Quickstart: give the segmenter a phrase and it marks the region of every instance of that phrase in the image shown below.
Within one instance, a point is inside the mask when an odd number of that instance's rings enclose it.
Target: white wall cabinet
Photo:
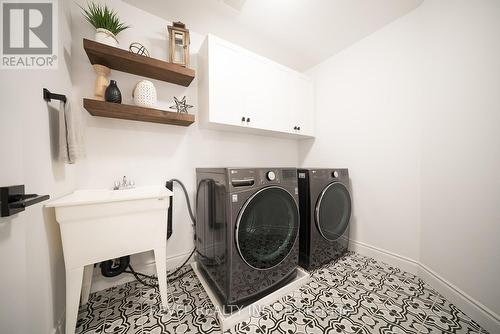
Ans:
[[[200,120],[204,125],[219,129],[276,135],[290,136],[300,138],[309,138],[314,136],[314,99],[313,84],[311,80],[303,74],[209,34],[201,47],[198,56],[198,99]]]

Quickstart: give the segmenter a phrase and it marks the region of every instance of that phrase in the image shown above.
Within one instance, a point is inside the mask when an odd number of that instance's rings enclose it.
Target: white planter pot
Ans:
[[[153,83],[147,80],[140,80],[136,85],[133,91],[132,95],[134,100],[134,104],[138,106],[154,108],[157,102],[157,94],[156,89],[153,84]]]
[[[97,28],[99,29],[96,29],[95,37],[95,41],[104,44],[115,47],[119,46],[118,45],[118,40],[117,40],[115,35],[109,31],[105,29],[101,28]]]

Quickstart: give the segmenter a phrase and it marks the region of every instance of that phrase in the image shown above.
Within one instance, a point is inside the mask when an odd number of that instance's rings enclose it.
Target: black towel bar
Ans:
[[[48,102],[49,102],[53,99],[54,100],[58,100],[63,102],[66,103],[67,99],[65,95],[52,93],[47,89],[45,88],[43,88],[43,99]]]
[[[25,192],[25,185],[16,185],[14,186],[0,187],[0,217],[7,217],[23,211],[27,207],[46,200],[50,198],[50,195],[27,194]]]

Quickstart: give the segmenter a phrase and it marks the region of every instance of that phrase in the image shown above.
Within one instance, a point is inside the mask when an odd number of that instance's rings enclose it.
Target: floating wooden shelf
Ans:
[[[152,78],[188,87],[195,76],[195,70],[157,59],[135,54],[125,50],[86,39],[83,39],[83,46],[91,63],[96,64],[103,65],[112,69],[141,76]]]
[[[84,107],[91,115],[95,116],[113,118],[138,121],[159,123],[183,126],[188,126],[194,123],[195,119],[194,115],[160,110],[151,108],[146,108],[137,106],[113,103],[91,99],[84,99]]]

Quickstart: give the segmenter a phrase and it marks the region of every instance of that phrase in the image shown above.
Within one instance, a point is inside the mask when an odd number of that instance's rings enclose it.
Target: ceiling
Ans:
[[[305,70],[319,63],[420,5],[423,0],[123,0],[127,3],[170,21],[182,21],[193,31],[204,34],[211,33],[297,70]]]

